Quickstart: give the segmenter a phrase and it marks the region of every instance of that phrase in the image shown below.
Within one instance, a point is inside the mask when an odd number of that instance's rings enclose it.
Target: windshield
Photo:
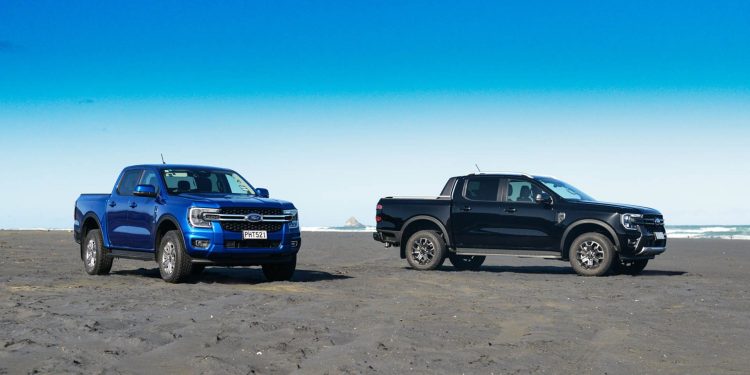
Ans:
[[[185,193],[220,194],[256,195],[254,189],[238,174],[232,171],[216,170],[192,169],[166,169],[161,171],[168,193],[173,195]]]
[[[592,197],[576,188],[562,181],[555,179],[547,177],[537,177],[536,180],[540,181],[547,187],[563,198],[568,200],[591,201],[597,201]]]

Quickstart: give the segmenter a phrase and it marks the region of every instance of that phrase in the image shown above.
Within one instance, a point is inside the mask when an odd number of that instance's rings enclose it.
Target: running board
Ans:
[[[111,249],[108,255],[112,257],[136,260],[155,261],[154,252],[141,251],[125,250],[115,249]]]
[[[562,259],[560,252],[556,251],[534,251],[522,250],[500,249],[489,249],[467,248],[456,248],[456,255],[481,256],[507,256],[527,258],[559,259]]]

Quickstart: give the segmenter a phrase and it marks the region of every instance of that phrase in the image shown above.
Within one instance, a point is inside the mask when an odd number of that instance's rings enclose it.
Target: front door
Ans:
[[[142,169],[131,169],[125,171],[118,182],[117,187],[112,193],[107,203],[106,211],[107,223],[107,232],[111,247],[116,248],[127,248],[131,247],[132,233],[132,228],[129,220],[129,216],[133,202],[133,192],[140,178],[143,171]]]
[[[504,189],[504,199],[500,213],[499,224],[500,230],[504,235],[500,240],[500,247],[508,249],[543,250],[547,251],[559,249],[559,228],[556,224],[556,212],[553,205],[536,203],[535,196],[545,190],[542,187],[530,180],[519,178],[509,178],[503,181]]]
[[[128,219],[132,228],[131,243],[130,247],[137,250],[150,251],[154,251],[154,241],[155,221],[156,209],[158,205],[156,197],[146,197],[132,196],[131,210]],[[139,185],[153,185],[157,190],[157,197],[160,192],[160,184],[157,172],[152,170],[146,170],[141,177]]]
[[[497,248],[502,236],[502,227],[500,178],[488,176],[474,176],[464,179],[462,186],[456,186],[451,217],[451,225],[453,229],[453,242],[457,248],[481,248],[488,249]]]

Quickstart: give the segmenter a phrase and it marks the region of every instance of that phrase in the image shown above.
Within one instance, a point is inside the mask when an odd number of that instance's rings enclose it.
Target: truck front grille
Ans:
[[[223,208],[220,210],[220,214],[245,215],[252,213],[255,213],[263,215],[283,215],[283,209],[271,208],[263,208],[241,207],[231,207],[229,208]]]
[[[283,227],[283,223],[271,222],[268,223],[260,222],[253,223],[249,222],[236,222],[232,221],[232,222],[223,221],[221,224],[223,230],[227,231],[238,232],[246,230],[264,230],[268,232],[275,232],[279,231]]]
[[[659,215],[644,215],[638,222],[638,224],[642,225],[648,228],[651,232],[658,231],[664,232],[664,224],[663,217]]]
[[[222,221],[221,224],[223,230],[227,231],[238,232],[246,230],[264,230],[268,232],[276,232],[281,230],[283,226],[283,223],[275,222],[257,222],[235,221]],[[251,213],[255,213],[263,215],[283,215],[283,210],[275,208],[263,208],[241,207],[233,207],[229,208],[222,208],[219,214],[246,215]]]

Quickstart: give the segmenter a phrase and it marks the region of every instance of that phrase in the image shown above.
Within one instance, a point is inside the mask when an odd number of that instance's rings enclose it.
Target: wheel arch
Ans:
[[[80,239],[81,244],[80,249],[80,254],[82,261],[84,258],[84,254],[85,240],[88,233],[90,231],[93,229],[99,229],[102,233],[102,240],[106,243],[106,238],[100,221],[97,215],[93,212],[89,212],[83,216],[81,227]],[[106,244],[101,244],[103,246]]]
[[[178,221],[174,216],[170,215],[163,215],[159,220],[155,228],[154,237],[154,260],[158,261],[159,246],[162,239],[165,234],[171,230],[175,230],[179,231],[181,240],[184,242],[184,233]]]
[[[617,235],[613,228],[607,223],[603,221],[594,219],[581,219],[568,226],[563,235],[560,244],[561,254],[564,259],[568,257],[568,250],[574,240],[582,234],[592,232],[600,233],[606,236],[615,246],[615,251],[619,253],[620,247],[620,243]]]
[[[449,249],[451,243],[449,234],[445,226],[435,217],[427,215],[418,215],[407,220],[402,227],[400,239],[400,255],[403,260],[405,257],[405,249],[406,243],[411,235],[421,230],[436,230],[441,233]]]

